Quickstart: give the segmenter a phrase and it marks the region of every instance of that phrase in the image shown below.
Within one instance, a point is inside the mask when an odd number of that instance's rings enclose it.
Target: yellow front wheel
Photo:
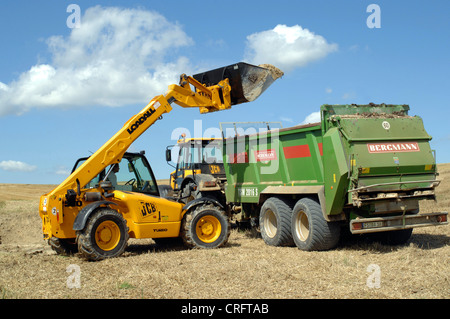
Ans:
[[[228,218],[223,210],[219,207],[210,204],[208,205],[204,204],[196,207],[193,211],[186,213],[182,221],[181,236],[184,242],[188,247],[195,248],[215,248],[223,246],[228,240],[230,233],[230,224]]]
[[[106,251],[110,251],[117,247],[121,237],[121,233],[119,227],[114,220],[105,220],[99,224],[95,230],[95,241],[97,245],[101,250]]]
[[[196,227],[196,234],[199,239],[200,240],[205,243],[212,243],[218,239],[221,234],[222,226],[218,218],[212,215],[206,215],[198,219]]]
[[[121,214],[114,210],[109,208],[101,208],[91,215],[84,229],[77,233],[77,241],[80,254],[85,258],[89,260],[101,260],[107,258],[116,257],[122,254],[126,247],[129,236],[128,232],[128,228],[124,219]]]

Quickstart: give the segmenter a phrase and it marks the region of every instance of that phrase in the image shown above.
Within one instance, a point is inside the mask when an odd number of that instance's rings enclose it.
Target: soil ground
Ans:
[[[0,184],[0,298],[25,299],[63,299],[70,298],[85,299],[138,298],[161,299],[297,299],[301,298],[378,299],[450,299],[449,261],[450,251],[450,226],[416,228],[406,246],[386,246],[369,240],[363,236],[343,238],[336,249],[323,252],[304,252],[292,247],[273,247],[265,245],[262,239],[254,236],[252,232],[233,230],[228,243],[225,247],[213,250],[188,250],[179,245],[158,246],[151,240],[130,240],[127,250],[121,257],[97,262],[87,262],[75,256],[65,257],[55,254],[42,238],[38,204],[40,195],[52,189],[55,185],[22,185]],[[450,204],[450,164],[441,164],[439,169],[442,182],[437,191],[437,202],[429,201],[421,202],[421,212],[448,211]]]

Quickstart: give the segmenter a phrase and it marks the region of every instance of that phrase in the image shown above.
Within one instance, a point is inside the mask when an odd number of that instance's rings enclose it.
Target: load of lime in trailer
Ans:
[[[219,201],[243,223],[248,222],[259,229],[262,237],[267,244],[275,246],[295,245],[304,251],[332,249],[337,245],[342,229],[346,228],[353,234],[378,233],[387,244],[403,244],[410,238],[413,228],[447,224],[447,212],[419,214],[419,201],[426,199],[435,200],[435,189],[439,184],[434,153],[429,144],[431,138],[425,130],[422,119],[418,116],[408,116],[409,106],[405,105],[370,104],[366,105],[322,105],[321,110],[321,122],[278,129],[267,126],[263,131],[249,130],[238,130],[239,123],[234,123],[227,128],[221,126],[224,138],[213,141],[220,147],[226,179],[208,177],[204,173],[197,175],[209,183],[200,183],[196,189],[199,196],[207,196],[209,186],[212,194],[218,194],[219,185],[223,195]],[[207,143],[196,149],[207,147]]]

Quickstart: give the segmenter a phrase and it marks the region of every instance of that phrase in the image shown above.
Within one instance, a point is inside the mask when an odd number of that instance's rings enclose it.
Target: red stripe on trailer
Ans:
[[[242,153],[237,153],[229,154],[228,157],[228,162],[232,164],[239,163],[248,163],[249,161],[247,152],[240,152]]]
[[[285,156],[286,159],[297,158],[311,157],[311,153],[310,150],[309,145],[305,144],[307,145],[300,145],[285,147],[283,149]],[[321,156],[323,156],[323,145],[322,143],[318,143],[318,147],[320,155]]]
[[[297,146],[293,146],[285,147],[283,148],[284,154],[286,159],[296,158],[311,157],[311,153],[309,147],[309,145],[295,145]]]

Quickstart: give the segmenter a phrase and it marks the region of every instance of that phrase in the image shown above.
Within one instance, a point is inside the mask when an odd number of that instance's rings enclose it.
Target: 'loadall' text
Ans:
[[[155,113],[155,109],[151,109],[146,112],[134,123],[130,126],[127,130],[130,135],[142,124],[154,113]]]

